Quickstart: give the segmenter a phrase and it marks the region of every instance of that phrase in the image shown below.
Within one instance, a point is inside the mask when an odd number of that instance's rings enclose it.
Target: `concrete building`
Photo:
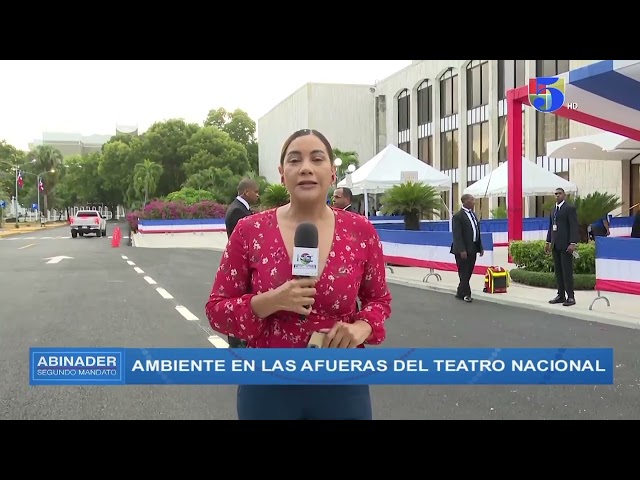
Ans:
[[[361,86],[362,93],[358,100],[344,99],[337,104],[329,98],[315,107],[314,118],[328,118],[337,111],[350,111],[362,115],[374,115],[375,154],[391,143],[449,175],[454,183],[454,209],[458,208],[463,189],[481,178],[506,160],[506,92],[536,76],[552,76],[598,61],[590,60],[414,60],[412,64],[372,86],[375,108],[365,101],[367,89]],[[524,128],[523,155],[543,167],[576,184],[581,195],[597,191],[618,195],[623,203],[622,211],[625,216],[629,207],[640,202],[638,183],[640,165],[599,160],[550,158],[546,154],[547,142],[597,133],[595,128],[523,107]],[[279,152],[284,133],[275,134],[271,127],[259,132],[261,171],[263,155],[270,180],[275,179],[276,164],[272,158]],[[370,138],[363,130],[357,136],[348,127],[328,122],[319,127],[330,139],[338,138],[346,143],[350,134],[355,142]],[[526,201],[527,216],[540,216],[544,214],[542,206],[551,197],[534,197]],[[505,205],[505,198],[481,200],[478,208],[487,219],[491,209]],[[292,122],[283,109],[278,115],[281,123]],[[361,164],[371,157],[364,148],[361,152]],[[338,91],[347,93],[343,86],[335,86]],[[448,204],[448,195],[442,197]],[[289,133],[295,129],[284,128]]]
[[[284,142],[290,134],[299,129],[310,128],[318,130],[327,136],[333,147],[345,151],[354,151],[358,153],[361,164],[374,156],[374,92],[372,85],[310,84],[305,85],[285,99],[258,120],[257,129],[259,148],[259,172],[271,183],[279,182],[278,168],[280,152]]]
[[[464,188],[481,178],[506,160],[506,91],[516,86],[524,85],[531,77],[556,75],[592,63],[597,60],[435,60],[418,61],[375,85],[377,104],[385,103],[386,115],[379,115],[377,149],[383,148],[388,143],[392,143],[433,166],[448,173],[454,182],[454,198],[457,203]],[[562,118],[537,112],[531,108],[523,108],[524,124],[523,155],[545,168],[576,184],[582,196],[595,191],[607,192],[618,195],[627,208],[640,200],[632,198],[632,177],[629,164],[604,161],[550,158],[546,156],[546,142],[596,133],[597,129]],[[535,197],[527,200],[527,216],[539,216],[543,214],[542,204],[551,197]],[[505,204],[505,198],[480,200],[483,217],[487,218],[491,209]],[[394,132],[388,137],[384,132]]]
[[[77,133],[43,132],[42,139],[38,139],[29,144],[29,149],[39,145],[47,145],[57,148],[62,153],[64,157],[87,154],[101,151],[102,146],[110,140],[115,135],[138,135],[138,127],[127,125],[117,125],[113,134],[105,135],[98,134],[85,136]]]

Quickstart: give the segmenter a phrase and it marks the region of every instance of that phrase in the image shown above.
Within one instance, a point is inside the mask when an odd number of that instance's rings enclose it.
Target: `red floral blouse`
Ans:
[[[373,225],[364,217],[355,213],[333,209],[336,218],[333,244],[324,269],[316,285],[317,292],[312,312],[303,321],[296,313],[279,311],[262,320],[254,314],[250,304],[252,296],[276,288],[292,278],[292,265],[279,229],[275,208],[242,219],[238,222],[223,254],[205,310],[211,327],[218,332],[245,340],[249,348],[305,348],[313,331],[330,328],[338,321],[351,323],[362,319],[371,325],[372,333],[366,343],[376,345],[382,343],[386,337],[385,322],[391,312],[391,296],[387,286],[385,266],[381,242]],[[355,310],[357,298],[361,303],[360,311]]]

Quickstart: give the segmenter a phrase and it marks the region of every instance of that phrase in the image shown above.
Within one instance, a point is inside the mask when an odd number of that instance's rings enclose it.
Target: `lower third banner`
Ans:
[[[366,384],[371,385],[461,385],[466,384],[489,385],[609,385],[613,383],[613,349],[588,348],[504,349],[434,349],[426,348],[414,349],[380,348],[358,349],[182,349],[154,348],[150,349],[114,348],[30,348],[30,385],[312,385]]]

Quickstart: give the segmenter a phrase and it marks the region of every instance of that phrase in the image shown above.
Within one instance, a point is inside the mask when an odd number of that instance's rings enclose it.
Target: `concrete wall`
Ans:
[[[346,151],[356,151],[361,159],[361,164],[373,156],[373,128],[374,98],[369,85],[312,84],[304,86],[282,101],[257,121],[257,134],[259,146],[259,172],[271,183],[279,182],[278,168],[281,149],[284,142],[290,134],[299,129],[308,128],[317,129],[327,136],[333,147]]]

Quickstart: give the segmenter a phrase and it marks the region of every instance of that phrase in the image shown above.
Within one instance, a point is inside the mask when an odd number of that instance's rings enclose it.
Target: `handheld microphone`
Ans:
[[[292,268],[292,275],[297,278],[312,277],[318,277],[319,267],[318,231],[316,226],[311,223],[300,223],[296,229],[294,239],[294,244]],[[305,315],[300,315],[301,320],[305,320]]]

